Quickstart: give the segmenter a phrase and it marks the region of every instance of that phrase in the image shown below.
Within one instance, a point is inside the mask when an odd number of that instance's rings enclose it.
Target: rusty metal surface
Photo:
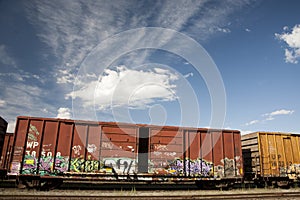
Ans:
[[[13,133],[7,133],[4,135],[0,135],[0,137],[3,137],[3,142],[2,151],[0,159],[0,169],[8,169],[9,165],[9,161],[13,145]]]
[[[17,119],[13,154],[11,166],[11,174],[51,176],[69,176],[84,174],[117,174],[123,177],[125,175],[147,174],[151,176],[162,175],[177,177],[206,178],[235,178],[242,177],[243,171],[242,166],[240,132],[233,130],[226,130],[164,126],[149,126],[142,124],[133,124],[105,122],[78,121],[59,119],[26,117],[22,116]]]
[[[8,123],[0,116],[0,155],[2,154],[2,150],[4,145],[4,140],[7,129],[7,127]]]

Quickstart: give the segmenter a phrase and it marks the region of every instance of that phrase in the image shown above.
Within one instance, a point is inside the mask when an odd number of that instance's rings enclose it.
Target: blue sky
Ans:
[[[266,0],[262,1],[248,0],[158,1],[77,1],[73,0],[55,1],[4,1],[0,2],[0,82],[2,86],[0,93],[0,115],[9,122],[9,131],[13,131],[16,116],[21,115],[127,122],[238,129],[245,133],[255,131],[269,131],[300,132],[300,94],[299,90],[300,80],[300,27],[299,0]],[[200,64],[204,67],[202,72],[183,55],[188,42],[175,38],[181,35],[202,46],[207,55],[195,51],[188,56],[195,58],[199,55]],[[156,34],[146,37],[150,27],[156,27]],[[173,51],[166,51],[161,44],[171,45]],[[211,66],[200,62],[206,58],[212,60]],[[125,38],[122,43],[112,43],[119,38]],[[203,74],[206,69],[212,75],[207,77]],[[135,49],[142,44],[150,48]],[[216,118],[220,118],[220,124],[212,123]],[[130,34],[132,30],[138,30]]]

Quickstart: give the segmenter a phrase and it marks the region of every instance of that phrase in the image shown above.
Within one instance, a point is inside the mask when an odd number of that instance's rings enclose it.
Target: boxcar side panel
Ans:
[[[243,144],[244,158],[246,162],[250,165],[249,159],[253,160],[251,164],[252,170],[258,167],[257,164],[258,159],[260,167],[256,172],[256,174],[262,177],[277,178],[284,178],[288,177],[291,179],[295,179],[300,176],[300,162],[299,143],[299,139],[300,135],[291,134],[285,133],[263,132],[257,132],[243,136]],[[246,154],[246,150],[248,150],[251,157],[248,158]],[[250,167],[244,168],[248,170],[251,168]],[[257,144],[254,142],[257,141]]]
[[[70,155],[72,151],[72,145],[71,147],[73,133],[75,125],[72,123],[58,122],[59,123],[58,125],[57,134],[55,158],[54,164],[55,163],[54,169],[54,173],[59,174],[69,171],[71,159],[70,161]]]
[[[74,133],[72,143],[72,153],[70,159],[71,159],[70,172],[84,172],[85,170],[85,163],[86,147],[88,126],[80,124],[76,124],[74,131]]]
[[[98,172],[96,171],[100,170],[100,145],[101,127],[99,126],[89,126],[88,137],[87,149],[86,154],[87,152],[86,159],[86,171],[89,172]]]
[[[213,177],[214,174],[213,155],[212,136],[210,132],[204,131],[202,132],[200,132],[201,146],[200,145],[201,159],[201,176],[204,177]]]
[[[223,141],[224,157],[222,161],[224,165],[224,176],[226,177],[230,177],[238,175],[240,175],[239,172],[238,168],[237,157],[234,152],[235,152],[235,145],[239,145],[240,144],[235,144],[234,139],[234,133],[230,133],[224,132],[223,135]]]
[[[17,120],[15,136],[14,141],[14,146],[12,154],[12,162],[10,168],[10,174],[15,175],[20,174],[21,166],[21,165],[23,161],[23,157],[25,154],[26,143],[27,133],[30,121],[28,119],[18,118]]]
[[[40,156],[40,150],[41,142],[43,135],[43,121],[39,120],[30,120],[29,128],[27,134],[26,133],[27,138],[25,138],[26,142],[26,145],[24,158],[22,164],[22,169],[21,174],[38,174],[38,159]]]
[[[222,131],[214,131],[210,133],[212,137],[212,141],[213,149],[212,148],[213,155],[213,159],[212,161],[214,165],[214,177],[224,177],[225,172],[224,161],[226,162],[224,154],[223,137]]]
[[[7,127],[8,123],[0,116],[0,154],[1,156],[2,152],[4,144],[3,145],[5,137],[7,129]]]
[[[297,152],[300,152],[299,147],[299,137],[295,135],[291,135],[291,143],[293,151],[293,163],[300,163],[300,153]]]
[[[119,126],[105,126],[105,124],[102,128],[101,145],[101,162],[104,167],[109,167],[113,168],[116,173],[121,174],[130,174],[137,173],[137,153],[138,149],[137,144],[137,127],[134,125],[125,127]]]
[[[260,154],[261,159],[260,159],[262,170],[261,172],[262,176],[266,176],[270,175],[270,165],[269,148],[267,134],[259,134],[260,151],[261,155]]]
[[[149,173],[162,174],[183,175],[183,132],[180,130],[162,130],[154,128],[150,128],[150,142],[149,169]]]
[[[197,133],[197,131],[189,130],[187,134],[188,139],[188,148],[186,154],[187,165],[186,169],[187,173],[186,174],[191,176],[195,176],[197,177],[201,176],[201,173],[202,161],[200,157],[200,134]]]
[[[4,136],[4,138],[2,152],[0,160],[0,169],[5,169],[5,170],[9,169],[9,162],[12,149],[13,145],[13,133],[6,133]]]
[[[41,144],[42,147],[39,162],[39,174],[44,175],[48,175],[52,173],[53,173],[53,168],[55,155],[55,151],[57,136],[58,123],[54,121],[44,121],[44,130],[42,134],[43,134],[43,140]]]
[[[244,172],[243,171],[243,161],[242,157],[241,140],[241,136],[240,132],[235,132],[234,134],[233,132],[234,140],[234,152],[235,158],[234,156],[235,161],[236,171],[237,175],[242,176],[243,176]]]

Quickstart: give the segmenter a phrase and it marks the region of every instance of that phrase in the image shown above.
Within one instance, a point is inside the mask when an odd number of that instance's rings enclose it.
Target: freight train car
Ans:
[[[5,151],[4,142],[5,142],[7,126],[8,124],[0,115],[0,155],[2,155],[2,151]],[[6,169],[3,168],[2,163],[2,159],[0,156],[0,177],[3,178],[6,174]]]
[[[13,146],[13,133],[6,133],[4,136],[3,142],[2,151],[0,159],[0,177],[2,178],[6,177],[9,168],[9,164],[11,153]]]
[[[252,180],[259,184],[275,185],[282,186],[287,186],[294,182],[298,182],[300,179],[300,135],[296,134],[283,133],[265,132],[257,132],[249,134],[242,136],[242,147],[244,163],[245,177],[246,180]]]
[[[7,130],[7,126],[8,124],[0,115],[0,156],[2,153],[3,146],[5,135]]]
[[[243,170],[240,132],[235,130],[222,130],[149,125],[106,122],[79,121],[59,119],[26,117],[22,116],[17,118],[15,133],[14,146],[12,154],[10,174],[17,175],[18,185],[51,187],[65,180],[124,181],[141,181],[150,183],[155,182],[171,181],[176,182],[191,181],[196,182],[199,186],[213,184],[211,185],[227,186],[241,180],[243,176]]]

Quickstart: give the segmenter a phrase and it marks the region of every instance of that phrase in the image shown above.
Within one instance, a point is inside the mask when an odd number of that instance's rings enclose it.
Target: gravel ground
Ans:
[[[81,196],[79,195],[104,196],[142,196],[165,195],[206,195],[221,194],[219,195],[226,194],[248,194],[253,193],[257,194],[261,193],[278,192],[278,193],[283,192],[300,192],[300,188],[286,189],[238,189],[227,191],[208,190],[178,191],[167,191],[163,190],[163,191],[158,190],[152,191],[142,191],[130,190],[132,191],[124,190],[113,190],[115,191],[109,190],[54,190],[46,192],[46,191],[29,190],[25,189],[7,188],[0,188],[0,196],[3,195],[13,194],[18,195],[25,195],[29,194],[34,195],[34,194],[39,195],[76,195]]]

